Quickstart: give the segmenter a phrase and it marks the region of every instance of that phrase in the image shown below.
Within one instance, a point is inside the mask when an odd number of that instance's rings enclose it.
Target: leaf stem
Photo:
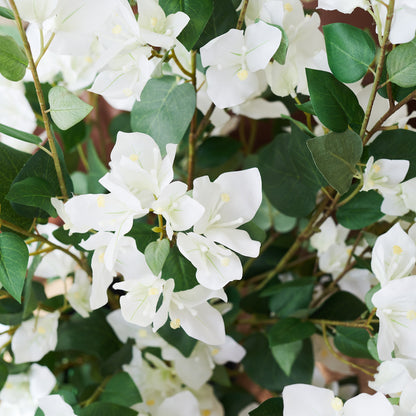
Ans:
[[[26,34],[17,8],[14,0],[9,0],[9,3],[12,9],[24,47],[29,64],[29,68],[32,74],[35,86],[37,96],[40,107],[45,128],[57,176],[62,196],[66,200],[68,199],[68,195],[56,147],[48,116],[46,112],[46,104],[41,85],[36,68],[36,66]]]
[[[196,142],[198,137],[197,122],[197,108],[195,108],[194,114],[190,126],[189,142],[188,153],[188,171],[187,182],[188,190],[192,190],[194,176],[195,166],[195,152]],[[192,49],[191,56],[192,73],[191,76],[192,84],[195,91],[195,96],[197,91],[196,70],[196,51]]]

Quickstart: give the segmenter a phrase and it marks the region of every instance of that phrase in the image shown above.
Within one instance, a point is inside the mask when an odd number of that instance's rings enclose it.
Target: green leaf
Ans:
[[[387,72],[388,72],[390,81],[395,84],[401,87],[412,87],[416,85],[416,39],[411,40],[413,41],[396,46],[388,55],[386,61]]]
[[[369,352],[374,360],[381,362],[381,361],[378,355],[377,344],[378,333],[373,337],[372,337],[368,340],[367,347]]]
[[[302,348],[292,367],[290,378],[286,375],[276,362],[272,354],[266,337],[261,333],[256,333],[248,337],[243,344],[246,349],[247,353],[242,362],[247,375],[256,383],[265,388],[277,392],[281,392],[286,385],[297,383],[309,383],[311,382],[314,365],[312,346],[309,339],[304,340]]]
[[[0,123],[0,133],[2,133],[28,143],[37,144],[41,143],[42,141],[38,136],[18,130]]]
[[[341,194],[346,193],[350,188],[352,179],[356,171],[355,166],[360,160],[363,149],[362,141],[359,135],[349,129],[342,133],[332,133],[322,136],[310,139],[306,142],[311,153],[315,163],[319,170],[331,186]]]
[[[0,72],[3,76],[9,80],[14,81],[20,81],[24,77],[28,63],[28,60],[24,51],[16,42],[11,36],[6,36],[0,35]]]
[[[300,110],[304,112],[309,114],[316,115],[311,101],[307,101],[307,102],[300,104],[296,104],[296,107]]]
[[[375,293],[380,290],[381,286],[381,285],[379,282],[378,284],[374,286],[366,293],[365,297],[365,301],[368,311],[371,312],[373,311],[375,307],[372,302],[372,298]]]
[[[273,56],[273,59],[277,61],[279,64],[284,65],[286,61],[286,58],[289,45],[289,40],[287,35],[285,31],[281,26],[277,25],[271,25],[275,27],[276,27],[281,31],[282,35],[281,41],[279,47]]]
[[[166,280],[170,278],[174,278],[175,284],[174,291],[176,292],[190,289],[194,287],[198,284],[196,278],[196,270],[194,266],[182,255],[176,246],[170,250],[162,269],[162,278]]]
[[[385,215],[379,210],[383,201],[383,197],[375,191],[372,190],[367,192],[360,192],[349,202],[338,209],[336,215],[338,222],[345,227],[352,230],[361,229],[376,222]]]
[[[81,121],[66,130],[61,129],[55,125],[55,130],[56,132],[62,140],[64,147],[66,151],[71,152],[81,143],[90,136],[91,127],[83,121]]]
[[[310,322],[304,322],[298,319],[294,318],[286,318],[280,320],[271,327],[268,333],[268,337],[271,348],[272,346],[290,343],[296,341],[311,337],[316,331],[315,325]]]
[[[343,291],[338,291],[328,298],[311,316],[312,319],[328,319],[342,321],[352,321],[358,318],[366,309],[366,305],[359,299],[351,293]]]
[[[290,376],[291,370],[294,363],[302,348],[302,341],[298,340],[290,343],[274,345],[271,349],[273,355],[276,361],[287,376]]]
[[[138,412],[127,407],[116,404],[108,403],[95,402],[88,406],[83,408],[78,412],[78,416],[137,416]]]
[[[97,181],[100,179],[106,174],[108,170],[100,159],[97,153],[93,143],[90,138],[87,143],[87,158],[89,166],[89,170],[87,178],[88,188],[89,193],[103,193],[106,189]]]
[[[368,154],[374,156],[375,160],[383,158],[409,160],[410,164],[408,172],[405,179],[406,180],[416,177],[416,132],[402,129],[395,130],[383,131],[366,149],[368,149]]]
[[[82,249],[79,245],[83,239],[84,240],[89,239],[90,233],[75,233],[71,235],[69,235],[69,230],[65,230],[62,226],[52,232],[53,236],[59,241],[65,245],[72,245],[79,250],[83,251],[85,249]]]
[[[367,345],[370,338],[369,333],[363,328],[359,328],[336,326],[336,334],[334,338],[334,343],[338,350],[342,353],[350,357],[357,358],[367,358],[372,359],[372,357],[368,350]]]
[[[200,37],[197,43],[194,47],[194,49],[198,49],[206,44],[211,40],[225,33],[229,30],[236,27],[238,15],[231,0],[213,0],[213,12]]]
[[[0,203],[1,207],[0,216],[1,218],[21,227],[28,230],[31,226],[32,220],[24,217],[17,214],[6,199],[5,197],[8,192],[13,181],[30,156],[26,153],[21,152],[10,147],[0,143]]]
[[[255,409],[249,412],[249,416],[283,416],[283,399],[279,397],[275,397],[267,400],[263,402]]]
[[[187,14],[190,18],[189,22],[178,37],[178,40],[189,50],[191,50],[201,35],[210,18],[213,11],[213,5],[212,0],[160,0],[159,3],[166,15],[181,11]]]
[[[49,216],[56,217],[57,215],[55,208],[51,205],[51,196],[50,191],[51,185],[44,179],[37,177],[28,177],[21,181],[14,183],[5,197],[12,203],[16,203],[27,206],[39,208],[47,212]]]
[[[51,89],[48,95],[51,117],[55,124],[62,130],[66,130],[78,123],[88,115],[92,111],[93,107],[80,99],[65,88],[60,86],[56,86]]]
[[[272,205],[284,214],[293,217],[302,217],[308,215],[315,207],[317,191],[326,183],[317,169],[305,142],[309,137],[296,126],[292,124],[292,134],[284,133],[277,136],[274,140],[260,151],[258,163],[263,182],[263,189]]]
[[[53,160],[49,155],[42,151],[35,153],[24,166],[16,177],[13,182],[12,187],[17,183],[33,177],[42,179],[49,184],[49,197],[54,197],[62,194],[61,192]],[[13,209],[20,215],[30,218],[40,217],[41,218],[49,218],[49,213],[37,206],[32,207],[16,203],[12,203]],[[73,191],[73,187],[72,182],[66,168],[61,149],[57,143],[56,143],[58,155],[67,190],[69,194]],[[45,144],[45,148],[49,149],[49,144]]]
[[[24,241],[20,237],[15,234],[7,232],[2,232],[0,235],[0,282],[8,292],[12,296],[20,303],[21,301],[21,297],[26,275],[26,271],[29,255],[27,247]]]
[[[162,240],[158,239],[157,241],[152,242],[146,247],[145,252],[145,256],[146,262],[149,267],[153,273],[156,277],[162,270],[164,264],[168,256],[170,248],[170,243],[168,239],[164,239]]]
[[[198,162],[198,168],[211,168],[219,166],[225,163],[235,155],[241,148],[241,143],[229,137],[209,137],[197,148],[196,155],[196,159]],[[222,149],[219,153],[218,149]]]
[[[133,339],[129,338],[125,344],[106,359],[103,363],[101,367],[101,371],[103,375],[111,375],[122,370],[122,366],[131,362],[132,360],[132,349],[135,342]]]
[[[0,323],[4,325],[14,326],[15,325],[20,325],[23,319],[23,305],[18,303],[17,301],[11,298],[2,299],[0,303]]]
[[[165,76],[157,79],[151,79],[146,85],[141,95],[141,100],[136,102],[133,107],[131,115],[131,126],[133,131],[145,133],[151,136],[159,146],[163,153],[167,144],[170,143],[178,144],[183,137],[189,125],[194,113],[196,104],[195,92],[191,84],[177,84],[176,77],[170,76]]]
[[[10,20],[14,20],[14,15],[12,11],[7,8],[0,6],[0,16],[4,17],[5,18]]]
[[[142,221],[142,219],[137,219],[133,221],[132,229],[125,235],[135,239],[136,244],[137,248],[140,252],[144,253],[147,245],[156,240],[159,236],[159,234],[152,231],[153,225],[150,225]]]
[[[3,389],[4,386],[6,382],[8,375],[8,369],[5,363],[1,361],[0,366],[0,390]]]
[[[189,357],[191,354],[198,340],[189,337],[181,327],[177,329],[172,329],[167,321],[165,325],[160,328],[157,332],[163,339],[171,345],[175,347],[184,357]]]
[[[140,393],[136,386],[136,385],[128,373],[124,372],[120,372],[122,373],[115,374],[106,385],[104,389],[99,398],[99,402],[111,403],[129,407],[141,402],[142,400]]]
[[[346,86],[339,81],[330,73],[318,70],[308,69],[306,71],[311,101],[316,114],[320,121],[329,129],[336,132],[343,132],[350,126],[358,133],[364,118],[364,111],[360,106],[357,98],[353,92]]]
[[[339,81],[347,83],[351,83],[360,80],[367,72],[369,65],[374,61],[376,50],[376,46],[371,36],[363,30],[345,23],[335,23],[323,26],[324,34],[329,66],[332,72]]]
[[[286,317],[299,310],[307,308],[312,298],[313,291],[314,287],[315,279],[310,277],[305,277],[266,288],[262,293],[261,296],[271,296],[269,302],[270,310],[280,317]]]

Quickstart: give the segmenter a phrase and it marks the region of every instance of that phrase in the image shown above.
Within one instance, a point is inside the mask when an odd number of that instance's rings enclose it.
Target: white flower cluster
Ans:
[[[87,194],[73,197],[65,204],[56,199],[51,200],[70,233],[84,233],[92,229],[97,231],[80,244],[85,250],[94,250],[92,261],[93,280],[90,301],[91,308],[96,309],[107,303],[107,290],[117,273],[123,274],[124,281],[114,284],[115,288],[127,292],[120,300],[123,316],[128,321],[144,327],[152,325],[155,332],[170,318],[170,323],[173,328],[181,327],[191,336],[212,345],[222,344],[225,340],[224,327],[221,315],[207,300],[215,298],[227,300],[223,288],[229,281],[242,279],[242,268],[240,260],[234,251],[247,256],[257,257],[261,243],[251,240],[247,232],[237,228],[253,218],[261,202],[261,179],[257,169],[223,173],[213,183],[206,176],[194,180],[193,198],[187,192],[187,186],[179,181],[173,181],[173,167],[176,145],[170,144],[166,145],[166,156],[162,158],[159,147],[150,136],[142,133],[119,133],[111,154],[110,171],[99,182],[110,192],[106,194]],[[196,268],[196,278],[199,285],[184,291],[175,292],[175,276],[165,279],[154,275],[146,263],[145,257],[137,248],[133,238],[126,236],[133,226],[133,220],[143,217],[151,211],[164,218],[166,235],[171,241],[175,232],[179,250]],[[182,233],[193,227],[193,232]],[[164,301],[158,307],[161,295]]]

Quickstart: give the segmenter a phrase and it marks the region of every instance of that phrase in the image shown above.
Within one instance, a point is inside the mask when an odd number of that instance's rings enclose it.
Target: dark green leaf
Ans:
[[[78,123],[88,115],[92,111],[93,107],[80,99],[65,88],[61,86],[56,86],[51,89],[48,96],[49,100],[51,117],[55,124],[62,130],[66,130]]]
[[[136,386],[134,382],[128,373],[123,372],[115,374],[106,385],[104,389],[99,398],[99,402],[111,403],[129,407],[141,402],[142,400],[140,393]]]
[[[170,243],[168,239],[159,240],[159,239],[153,242],[152,242],[146,247],[145,252],[145,256],[146,262],[149,267],[153,273],[156,277],[162,270],[164,264],[168,256],[170,248]]]
[[[367,346],[368,350],[372,357],[374,359],[379,362],[381,362],[381,361],[378,355],[377,342],[378,333],[375,336],[370,338],[368,341]]]
[[[311,337],[316,331],[315,325],[310,322],[304,322],[298,319],[294,318],[286,318],[280,320],[271,327],[268,333],[268,337],[271,348],[272,346],[290,343],[296,341]]]
[[[32,207],[39,208],[47,212],[49,216],[56,217],[57,215],[55,208],[51,205],[51,196],[50,191],[51,185],[44,179],[37,177],[29,177],[14,183],[11,187],[6,197],[10,202]]]
[[[168,143],[178,144],[181,140],[189,125],[194,113],[196,104],[195,92],[191,84],[177,84],[176,77],[170,76],[163,76],[165,77],[150,80],[146,85],[141,95],[141,100],[136,102],[133,107],[131,115],[131,126],[133,131],[145,133],[151,136],[159,146],[162,152],[165,152],[165,148]]]
[[[0,16],[1,16],[7,19],[14,20],[14,15],[12,11],[4,7],[0,6]]]
[[[413,41],[396,46],[388,55],[386,61],[387,72],[388,72],[390,81],[401,87],[412,87],[416,85],[416,39],[411,40]]]
[[[171,345],[175,347],[184,357],[189,357],[191,354],[196,344],[196,340],[188,336],[182,328],[174,329],[171,328],[168,322],[159,329],[157,333],[167,342]]]
[[[113,141],[114,141],[115,143],[118,132],[124,132],[131,133],[130,113],[122,112],[116,116],[112,119],[109,128],[109,133]]]
[[[306,102],[301,104],[296,104],[296,107],[300,110],[306,113],[310,114],[315,115],[315,114],[311,100]]]
[[[318,70],[306,69],[309,90],[312,104],[316,114],[320,121],[329,129],[336,132],[344,132],[349,126],[359,133],[364,116],[364,111],[360,106],[357,98],[353,92],[346,86],[339,81],[330,73]]]
[[[290,343],[274,345],[271,349],[273,355],[276,361],[287,376],[290,376],[291,370],[294,363],[302,348],[302,341],[298,340]]]
[[[159,4],[163,9],[166,15],[181,11],[185,13],[190,17],[190,21],[178,37],[178,40],[189,50],[191,50],[201,35],[210,18],[213,11],[213,5],[212,0],[160,0]]]
[[[307,144],[316,165],[329,184],[341,194],[346,193],[350,187],[352,179],[356,171],[356,165],[359,161],[362,153],[363,147],[360,136],[351,130],[347,130],[341,133],[331,133],[320,137],[316,137],[308,140]]]
[[[90,233],[75,233],[71,235],[69,235],[69,230],[66,230],[62,227],[57,228],[59,229],[54,230],[52,234],[57,240],[66,245],[71,245],[75,246],[78,250],[84,250],[79,245],[79,243],[83,240],[87,240],[90,235]]]
[[[372,302],[372,298],[375,293],[381,288],[381,284],[379,283],[373,287],[366,293],[365,298],[365,302],[368,310],[371,312],[373,311],[375,307]]]
[[[101,367],[101,372],[105,375],[111,375],[117,372],[121,371],[123,365],[131,362],[132,358],[132,348],[135,343],[135,341],[129,338],[127,342],[118,350],[115,352],[105,360]]]
[[[338,209],[336,215],[338,222],[345,227],[352,230],[361,229],[376,222],[385,215],[379,210],[383,201],[383,197],[375,191],[359,192],[352,200]]]
[[[311,316],[312,319],[328,319],[342,321],[352,321],[358,318],[366,309],[365,304],[359,299],[351,293],[343,291],[339,291],[330,296]]]
[[[373,62],[376,51],[376,46],[371,36],[366,32],[356,27],[343,23],[334,23],[323,27],[324,34],[329,66],[332,72],[339,81],[349,83],[360,80],[366,73],[370,64]]]
[[[368,350],[367,345],[370,338],[369,334],[366,329],[362,328],[357,328],[337,326],[336,329],[336,335],[334,339],[334,343],[338,350],[342,353],[348,356],[356,358],[367,358],[372,359],[372,357]]]
[[[96,402],[88,406],[83,408],[79,411],[78,416],[137,416],[138,412],[127,407],[118,405],[117,404]]]
[[[14,211],[10,204],[5,198],[6,194],[7,194],[14,179],[28,159],[29,159],[30,155],[11,148],[1,143],[0,144],[0,203],[1,207],[0,216],[1,218],[28,230],[31,226],[32,220],[19,215]]]
[[[240,142],[228,137],[210,137],[202,143],[198,148],[196,152],[196,159],[198,162],[198,167],[204,169],[219,166],[226,162],[230,159],[240,150],[241,146]]]
[[[3,389],[4,386],[6,382],[8,375],[8,369],[5,363],[1,361],[0,366],[0,390]]]
[[[28,63],[28,60],[24,51],[16,42],[11,36],[6,36],[0,35],[0,72],[3,76],[9,80],[14,81],[20,81],[24,77]]]
[[[293,124],[292,126],[292,134],[285,133],[277,136],[273,142],[263,148],[259,153],[259,169],[262,176],[263,184],[263,189],[273,206],[284,214],[289,216],[302,217],[307,215],[314,209],[316,200],[316,193],[325,182],[315,165],[305,142],[309,137]]]
[[[59,129],[59,127],[55,126],[56,133],[60,136],[64,145],[66,151],[70,152],[76,148],[76,146],[83,142],[87,138],[89,137],[91,128],[83,121],[82,121],[65,130]]]
[[[392,159],[404,159],[409,160],[410,166],[405,180],[407,180],[416,177],[416,132],[402,129],[395,130],[383,131],[368,147],[368,154],[374,156],[375,160],[383,158]]]
[[[198,49],[206,44],[211,40],[225,33],[229,30],[236,27],[238,15],[234,6],[231,0],[213,0],[213,12],[200,37],[197,43],[194,47],[194,49]]]
[[[267,400],[262,403],[255,409],[249,412],[249,416],[283,416],[283,399],[279,397],[274,397],[276,398],[271,398]]]
[[[160,235],[152,231],[153,225],[150,225],[144,222],[143,223],[141,219],[133,220],[133,226],[131,230],[125,235],[135,239],[137,248],[140,252],[144,253],[146,247],[150,243],[156,240]]]
[[[191,289],[197,285],[196,274],[196,270],[194,266],[181,254],[176,246],[169,250],[169,255],[164,263],[162,271],[162,278],[166,280],[170,278],[174,278],[175,284],[174,291],[181,291]]]
[[[18,325],[22,322],[23,316],[23,305],[19,304],[18,302],[11,298],[2,299],[0,303],[0,323],[4,325],[10,325],[8,326]]]
[[[97,153],[93,143],[91,139],[87,143],[87,155],[89,167],[88,177],[87,175],[88,191],[91,193],[101,193],[105,192],[105,188],[97,181],[100,179],[106,174],[108,170],[100,159]]]
[[[22,131],[13,128],[5,125],[4,124],[0,124],[0,133],[3,133],[7,135],[18,139],[22,141],[34,144],[38,144],[42,142],[42,141],[38,136]]]
[[[25,280],[29,255],[27,247],[24,241],[20,237],[15,234],[7,232],[2,232],[0,235],[0,282],[12,297],[13,296],[20,304],[21,300],[21,296]]]

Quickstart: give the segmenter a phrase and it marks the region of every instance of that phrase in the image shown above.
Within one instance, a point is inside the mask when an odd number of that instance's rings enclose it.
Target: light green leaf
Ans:
[[[159,146],[163,153],[167,144],[172,143],[178,144],[187,130],[194,113],[196,104],[195,92],[191,84],[184,84],[178,85],[175,77],[168,76],[156,79],[151,79],[146,85],[141,95],[141,100],[136,102],[133,107],[131,115],[131,126],[133,131],[145,133],[151,136]]]
[[[353,176],[356,171],[355,166],[360,159],[363,148],[360,136],[351,130],[347,130],[342,133],[332,133],[307,140],[307,145],[313,157],[315,163],[319,170],[331,186],[341,194],[346,193],[350,187]]]
[[[339,81],[349,83],[360,80],[367,72],[369,65],[373,62],[376,51],[376,46],[371,36],[366,32],[356,27],[343,23],[334,23],[323,27],[324,34],[329,66],[332,72]]]
[[[167,15],[181,11],[187,14],[190,18],[189,22],[178,37],[178,40],[189,50],[191,50],[201,35],[210,18],[213,11],[213,4],[212,0],[160,0],[159,3]]]
[[[149,267],[153,273],[156,277],[162,270],[164,264],[169,254],[170,247],[170,243],[168,239],[162,239],[164,240],[159,240],[152,242],[148,244],[145,250],[145,256],[146,262]]]
[[[286,58],[289,45],[289,40],[287,35],[285,31],[281,26],[277,25],[271,25],[275,27],[276,27],[281,31],[282,35],[281,41],[279,47],[273,56],[273,59],[277,61],[279,64],[284,65],[286,61]]]
[[[93,107],[80,99],[70,92],[65,87],[57,86],[51,89],[48,96],[49,100],[51,117],[56,125],[62,130],[66,130],[78,123],[88,115],[92,111]]]
[[[44,179],[37,177],[28,177],[21,181],[13,183],[6,197],[10,202],[32,207],[37,207],[47,212],[49,216],[56,217],[57,215],[55,208],[51,205],[51,186],[49,182]]]
[[[339,132],[344,132],[349,126],[359,133],[364,116],[364,111],[360,106],[357,98],[350,88],[338,81],[331,73],[318,70],[314,70],[307,68],[306,72],[312,105],[316,115],[323,124],[332,131]]]
[[[301,340],[296,341],[284,344],[279,344],[272,347],[271,348],[272,353],[275,359],[286,375],[290,377],[291,370],[294,363],[297,357],[301,350],[303,345]]]
[[[38,136],[25,132],[21,131],[5,125],[4,124],[0,124],[0,133],[2,133],[28,143],[37,144],[41,143],[42,141]]]
[[[7,232],[2,232],[0,235],[0,282],[12,297],[13,296],[20,304],[21,300],[21,296],[24,284],[29,255],[27,247],[24,241],[20,237],[15,234]]]
[[[12,81],[20,81],[24,77],[28,63],[28,60],[24,51],[16,42],[12,37],[0,35],[0,73],[6,78]]]
[[[390,81],[401,87],[411,87],[416,86],[416,39],[413,39],[412,41],[398,46],[388,54],[386,62],[387,72],[388,72]]]

